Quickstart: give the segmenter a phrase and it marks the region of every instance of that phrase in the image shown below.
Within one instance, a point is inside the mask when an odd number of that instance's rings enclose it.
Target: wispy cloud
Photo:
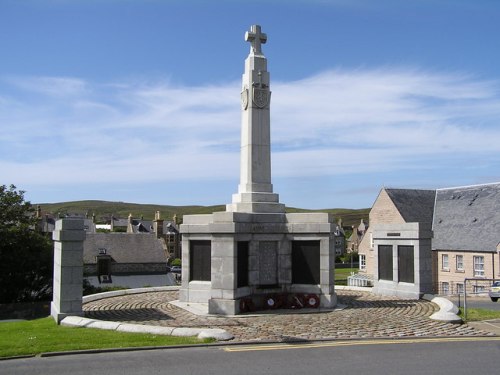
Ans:
[[[132,181],[171,181],[196,180],[200,182],[238,178],[240,124],[239,81],[217,86],[182,87],[163,82],[152,84],[135,82],[99,84],[69,77],[2,77],[0,91],[0,175],[4,183],[51,184],[107,183],[126,183]],[[388,67],[372,70],[331,70],[300,81],[272,83],[272,113],[273,172],[276,177],[288,177],[342,175],[359,175],[381,171],[421,170],[446,168],[450,163],[477,163],[492,169],[482,174],[496,175],[500,157],[500,128],[496,125],[500,114],[500,83],[458,73],[427,72],[414,69]]]

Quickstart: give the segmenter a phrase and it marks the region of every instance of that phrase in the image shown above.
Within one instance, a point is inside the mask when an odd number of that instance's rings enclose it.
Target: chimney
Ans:
[[[164,221],[160,218],[160,211],[156,211],[155,216],[155,218],[153,222],[153,226],[155,234],[157,238],[161,238],[163,235],[163,225]]]
[[[134,233],[133,229],[133,225],[132,216],[130,212],[128,216],[127,233]]]

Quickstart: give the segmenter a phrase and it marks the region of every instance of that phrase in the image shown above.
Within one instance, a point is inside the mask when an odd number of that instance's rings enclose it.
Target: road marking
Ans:
[[[419,343],[461,342],[497,341],[500,341],[500,337],[448,337],[444,338],[421,338],[409,339],[405,338],[397,339],[358,340],[339,341],[329,342],[301,343],[289,343],[267,344],[258,344],[246,346],[230,346],[222,348],[224,351],[231,352],[261,351],[274,350],[283,350],[298,349],[313,348],[336,347],[366,345],[408,344]]]

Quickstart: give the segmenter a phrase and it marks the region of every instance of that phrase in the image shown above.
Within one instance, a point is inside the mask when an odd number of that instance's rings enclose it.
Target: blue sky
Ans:
[[[129,0],[0,0],[0,184],[15,184],[34,203],[92,199],[177,205],[229,203],[239,184],[240,80],[249,47],[243,36],[252,24],[260,24],[269,38],[263,49],[271,76],[271,120],[273,185],[283,204],[306,208],[370,208],[381,187],[436,188],[495,182],[500,181],[500,48],[500,2],[493,0],[410,0],[406,1],[334,0],[261,1]]]

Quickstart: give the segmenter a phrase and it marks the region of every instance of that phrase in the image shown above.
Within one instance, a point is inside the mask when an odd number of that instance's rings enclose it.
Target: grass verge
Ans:
[[[7,357],[27,355],[34,355],[47,352],[53,352],[79,350],[135,347],[156,346],[164,346],[194,344],[199,344],[214,341],[210,340],[202,340],[192,337],[181,337],[145,334],[127,333],[96,329],[58,326],[51,317],[28,321],[0,323],[0,357]]]
[[[478,308],[467,308],[467,321],[480,321],[492,319],[499,319],[500,317],[500,311]],[[463,307],[459,307],[460,312],[459,314],[462,318],[464,315],[464,311]]]
[[[347,277],[352,275],[350,274],[358,272],[358,268],[336,268],[335,271],[335,284],[338,285],[347,285]]]

